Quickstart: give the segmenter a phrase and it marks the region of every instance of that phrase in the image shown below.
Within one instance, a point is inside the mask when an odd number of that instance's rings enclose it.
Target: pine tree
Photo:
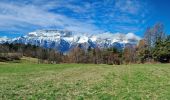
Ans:
[[[169,62],[170,56],[170,38],[168,35],[167,38],[163,40],[160,38],[158,38],[155,44],[155,46],[153,50],[154,59],[157,61],[162,62]]]

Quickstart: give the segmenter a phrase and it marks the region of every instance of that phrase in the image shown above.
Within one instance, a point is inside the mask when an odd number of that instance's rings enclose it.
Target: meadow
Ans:
[[[118,65],[106,65],[102,64],[98,65],[90,64],[39,64],[24,62],[20,63],[0,63],[0,100],[22,99],[39,100],[45,99],[48,100],[99,100],[158,100],[170,100],[170,64],[148,64]]]

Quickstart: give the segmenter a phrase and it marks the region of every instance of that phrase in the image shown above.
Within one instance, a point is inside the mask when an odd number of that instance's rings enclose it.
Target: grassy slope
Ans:
[[[62,64],[58,65],[36,64],[31,64],[27,63],[23,64],[13,64],[15,63],[8,64],[0,63],[0,99],[4,100],[7,99],[74,99],[72,100],[79,99],[101,99],[105,100],[116,99],[146,99],[150,100],[152,99],[156,100],[164,99],[170,99],[170,64],[145,65],[123,65],[119,66],[101,65],[94,65],[86,64],[88,65],[78,64]]]

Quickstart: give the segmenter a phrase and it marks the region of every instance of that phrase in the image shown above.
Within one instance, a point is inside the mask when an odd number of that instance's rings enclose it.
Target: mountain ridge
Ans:
[[[137,44],[140,39],[141,38],[137,36],[133,33],[129,33],[125,34],[121,33],[116,33],[114,34],[109,32],[98,34],[79,33],[74,32],[70,31],[52,30],[39,30],[37,31],[31,32],[24,36],[11,39],[3,39],[0,38],[0,42],[2,43],[6,42],[5,41],[9,43],[16,43],[29,44],[43,47],[48,48],[52,48],[58,50],[62,52],[66,52],[80,44],[85,48],[87,49],[89,46],[93,48],[99,47],[100,48],[104,48],[115,47],[120,49],[125,47],[126,44],[130,44],[134,45]],[[3,42],[1,42],[1,40],[3,40]]]

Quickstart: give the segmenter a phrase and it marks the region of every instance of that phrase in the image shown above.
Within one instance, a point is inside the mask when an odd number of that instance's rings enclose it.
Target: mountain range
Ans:
[[[136,45],[140,39],[141,38],[137,36],[133,33],[129,33],[125,34],[121,33],[116,33],[114,34],[109,32],[97,34],[79,33],[74,32],[70,31],[52,30],[39,30],[37,31],[31,32],[24,36],[19,37],[11,39],[10,39],[6,37],[1,37],[0,39],[0,43],[6,43],[4,42],[12,43],[16,43],[29,44],[39,46],[46,48],[52,48],[57,50],[61,52],[66,52],[73,48],[77,46],[81,46],[82,48],[86,49],[89,47],[96,48],[96,47],[100,48],[104,48],[115,47],[119,49],[126,47],[124,46],[129,44],[132,45]]]

